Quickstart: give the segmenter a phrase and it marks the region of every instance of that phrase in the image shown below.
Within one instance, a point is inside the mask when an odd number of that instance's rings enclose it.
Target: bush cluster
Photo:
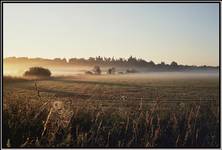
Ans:
[[[50,77],[51,75],[51,74],[50,70],[42,67],[30,67],[32,68],[28,68],[30,69],[24,73],[24,76],[28,76],[29,78],[29,76],[40,77]]]

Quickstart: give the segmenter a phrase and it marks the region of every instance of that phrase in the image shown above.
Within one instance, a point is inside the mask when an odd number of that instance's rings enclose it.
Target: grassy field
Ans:
[[[3,99],[3,147],[218,147],[219,145],[219,91],[219,77],[200,74],[198,75],[183,75],[179,74],[173,75],[148,75],[111,75],[91,76],[81,75],[61,77],[54,77],[50,79],[37,81],[20,79],[4,78]]]

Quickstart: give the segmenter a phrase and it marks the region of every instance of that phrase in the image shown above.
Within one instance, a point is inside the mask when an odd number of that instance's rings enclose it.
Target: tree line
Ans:
[[[14,62],[12,61],[21,62],[27,62],[27,61],[40,63],[40,62],[52,64],[56,65],[60,64],[61,65],[67,64],[74,65],[84,65],[91,66],[98,65],[102,67],[105,66],[125,67],[148,68],[152,71],[153,70],[189,70],[191,69],[198,70],[205,69],[203,70],[215,69],[219,69],[219,67],[217,66],[208,66],[204,65],[200,66],[191,65],[193,66],[179,64],[175,61],[173,61],[169,64],[166,64],[163,60],[162,62],[157,64],[152,61],[153,60],[147,61],[143,59],[130,56],[129,58],[125,58],[103,57],[99,56],[97,57],[81,58],[72,58],[68,59],[62,58],[46,59],[40,58],[17,57],[9,57],[4,59],[4,62]]]

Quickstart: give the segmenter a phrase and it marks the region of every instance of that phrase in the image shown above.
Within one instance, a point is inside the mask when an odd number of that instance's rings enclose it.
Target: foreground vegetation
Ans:
[[[11,82],[5,81],[4,87],[3,116],[3,147],[219,147],[219,89],[217,79],[186,80],[170,80],[158,81],[152,80],[146,83],[144,79],[129,82],[129,79],[120,79],[97,77],[91,77],[91,79],[74,78],[70,79],[62,78],[57,78],[36,82],[31,80],[18,82],[16,81]]]

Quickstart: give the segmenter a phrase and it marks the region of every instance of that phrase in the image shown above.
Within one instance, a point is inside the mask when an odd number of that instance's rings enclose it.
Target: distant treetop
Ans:
[[[160,62],[162,63],[157,64],[150,60],[149,61],[131,56],[128,58],[124,58],[104,57],[99,56],[95,57],[89,57],[88,59],[84,58],[71,58],[67,60],[64,58],[47,59],[39,58],[17,57],[19,58],[13,57],[9,57],[4,59],[4,62],[19,63],[19,62],[24,63],[37,63],[41,65],[49,64],[52,65],[74,65],[99,66],[101,67],[106,66],[113,67],[111,66],[120,67],[129,67],[127,68],[133,67],[137,67],[146,68],[149,70],[164,70],[168,71],[173,70],[171,71],[183,70],[187,71],[185,70],[209,69],[219,69],[219,67],[209,66],[204,65],[200,66],[191,65],[193,66],[179,64],[175,61],[173,61],[169,64],[167,64],[163,61]]]

